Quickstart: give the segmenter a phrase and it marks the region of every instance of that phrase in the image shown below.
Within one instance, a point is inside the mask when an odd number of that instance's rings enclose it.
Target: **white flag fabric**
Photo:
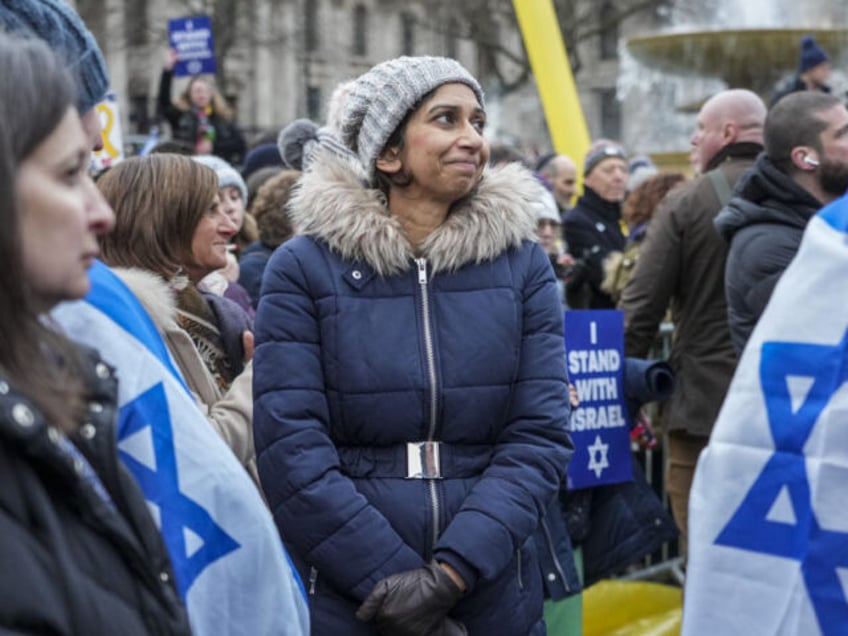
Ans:
[[[848,384],[848,198],[843,198],[822,209],[807,228],[798,253],[780,281],[742,356],[709,443],[698,463],[689,506],[689,562],[687,571],[683,623],[683,636],[847,634],[848,624]]]
[[[52,315],[70,338],[99,350],[103,358],[118,370],[119,396],[118,448],[122,459],[139,483],[171,556],[178,588],[185,602],[193,632],[200,636],[245,635],[308,635],[308,613],[302,587],[289,561],[272,518],[248,474],[207,421],[187,389],[151,319],[134,296],[108,268],[98,262],[91,270],[92,290],[85,300],[59,305]]]

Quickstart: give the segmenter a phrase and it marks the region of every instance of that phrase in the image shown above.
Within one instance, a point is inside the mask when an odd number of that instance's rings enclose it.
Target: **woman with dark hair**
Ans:
[[[532,206],[540,187],[530,173],[515,164],[484,173],[489,155],[482,91],[477,81],[454,59],[404,56],[378,65],[347,86],[338,120],[339,140],[324,130],[303,142],[305,172],[288,205],[298,234],[276,250],[266,269],[256,323],[255,430],[260,478],[279,530],[308,585],[313,633],[355,635],[543,634],[541,575],[532,536],[562,479],[571,450],[566,424],[569,412],[561,307],[548,257],[534,241],[536,220]]]
[[[111,370],[93,350],[81,350],[52,328],[46,313],[61,301],[82,298],[89,290],[88,269],[98,255],[97,237],[110,230],[114,217],[88,175],[89,143],[75,106],[71,81],[45,44],[0,34],[0,110],[0,191],[7,194],[0,201],[0,265],[3,279],[0,285],[0,595],[0,632],[35,634],[190,634],[188,621],[174,585],[170,562],[139,488],[118,459],[116,444],[117,381]]]
[[[199,290],[197,284],[210,273],[225,266],[229,242],[238,229],[220,205],[218,178],[212,169],[185,156],[158,154],[145,157],[134,157],[115,165],[96,185],[115,210],[115,230],[100,239],[103,259],[123,279],[151,315],[190,388],[207,412],[211,422],[257,483],[252,435],[252,323],[242,308],[229,299]]]
[[[245,140],[234,124],[232,111],[221,94],[215,90],[209,77],[201,75],[192,76],[185,90],[176,101],[172,103],[171,88],[174,67],[177,61],[177,52],[173,49],[167,49],[164,66],[161,74],[158,101],[159,112],[170,124],[174,138],[191,146],[197,155],[214,154],[235,165],[239,165],[242,161],[246,145]]]

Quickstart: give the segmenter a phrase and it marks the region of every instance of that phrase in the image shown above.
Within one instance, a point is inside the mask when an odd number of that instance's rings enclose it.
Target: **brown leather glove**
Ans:
[[[462,624],[446,616],[463,595],[462,591],[440,565],[432,562],[424,567],[390,576],[378,582],[372,591],[356,612],[356,617],[363,622],[374,621],[381,632],[391,636],[463,636],[468,633]]]

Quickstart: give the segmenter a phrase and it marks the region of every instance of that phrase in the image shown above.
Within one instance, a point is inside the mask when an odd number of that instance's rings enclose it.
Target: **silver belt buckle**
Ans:
[[[430,441],[423,442],[407,443],[407,462],[408,466],[407,479],[441,479],[440,450],[440,442]]]

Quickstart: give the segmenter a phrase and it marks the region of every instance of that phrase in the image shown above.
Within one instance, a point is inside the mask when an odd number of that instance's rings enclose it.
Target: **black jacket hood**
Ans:
[[[715,220],[715,227],[728,243],[736,233],[744,227],[760,223],[774,223],[803,228],[823,205],[790,177],[776,168],[765,154],[761,154],[752,167],[741,178],[734,191],[733,197]]]

